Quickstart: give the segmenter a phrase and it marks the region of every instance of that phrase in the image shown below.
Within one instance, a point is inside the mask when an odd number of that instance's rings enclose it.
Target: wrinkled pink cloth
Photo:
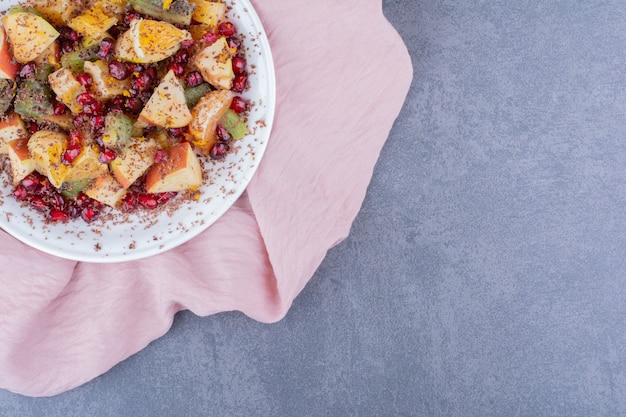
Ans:
[[[261,322],[279,321],[320,264],[329,248],[345,238],[361,205],[380,150],[405,99],[412,77],[412,66],[404,43],[382,14],[381,0],[254,0],[254,4],[270,39],[277,76],[277,107],[272,136],[260,167],[245,193],[223,217],[202,234],[178,248],[144,260],[115,264],[88,264],[56,258],[26,246],[0,230],[0,388],[31,396],[51,396],[85,383],[141,349],[169,330],[175,313],[185,308],[201,316],[235,309]]]

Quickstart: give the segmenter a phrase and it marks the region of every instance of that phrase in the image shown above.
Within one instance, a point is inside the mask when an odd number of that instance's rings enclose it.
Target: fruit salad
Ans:
[[[36,0],[28,4],[10,9],[0,20],[0,153],[8,159],[14,197],[25,205],[40,212],[52,223],[80,218],[91,223],[107,207],[122,211],[149,210],[162,206],[177,196],[194,198],[203,182],[203,159],[222,159],[229,151],[233,142],[248,134],[246,119],[249,105],[241,94],[248,88],[248,70],[241,37],[228,17],[229,7],[224,2],[203,0],[98,0],[82,3],[76,0]]]

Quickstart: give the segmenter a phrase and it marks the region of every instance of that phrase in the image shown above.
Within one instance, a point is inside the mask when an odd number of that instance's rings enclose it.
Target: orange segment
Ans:
[[[171,24],[165,22],[146,19],[133,21],[130,28],[130,36],[133,40],[134,49],[136,54],[142,62],[147,63],[160,61],[174,54],[180,47],[180,43],[186,39],[191,39],[189,32],[177,28]]]

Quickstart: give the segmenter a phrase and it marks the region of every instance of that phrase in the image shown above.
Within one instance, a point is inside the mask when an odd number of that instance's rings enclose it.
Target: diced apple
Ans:
[[[216,133],[216,128],[219,120],[229,108],[233,97],[234,93],[229,90],[215,90],[202,97],[198,103],[191,111],[193,119],[189,126],[189,130],[192,136],[192,143],[202,154],[207,154],[218,140]]]
[[[47,176],[53,186],[58,188],[65,180],[69,167],[62,162],[62,155],[67,146],[67,136],[63,133],[46,130],[39,130],[32,135],[28,142],[28,149],[32,157],[35,162],[36,170],[43,175]]]
[[[12,179],[14,185],[18,184],[21,180],[31,173],[36,169],[36,164],[34,160],[30,155],[28,148],[28,138],[20,138],[10,141],[7,146],[9,159],[11,165]]]
[[[51,87],[58,99],[66,105],[70,109],[72,113],[76,114],[82,111],[82,106],[76,102],[76,97],[79,95],[86,92],[86,90],[84,86],[78,82],[71,70],[67,68],[63,67],[48,76],[48,80]]]
[[[137,138],[135,143],[126,147],[122,153],[118,155],[116,159],[110,162],[109,166],[112,173],[121,186],[126,189],[148,170],[148,169],[154,162],[154,156],[158,148],[157,143],[151,139]]]
[[[182,127],[188,125],[193,118],[187,106],[185,96],[184,89],[174,74],[172,70],[169,70],[153,93],[141,112],[138,119],[153,125],[168,128]]]
[[[86,195],[95,200],[112,207],[116,206],[126,194],[127,190],[119,184],[119,182],[110,174],[108,173],[93,180],[93,182],[83,191]]]
[[[42,117],[44,121],[50,122],[56,125],[62,129],[68,131],[74,128],[73,121],[73,116],[69,114],[64,114],[58,115],[53,114]]]
[[[6,154],[8,151],[7,144],[11,141],[20,138],[28,137],[29,135],[22,119],[17,113],[12,112],[0,120],[0,154]]]
[[[61,67],[61,50],[59,41],[55,40],[52,44],[37,57],[34,61],[37,65],[50,65],[56,70]]]
[[[131,85],[130,78],[123,80],[118,80],[112,77],[108,69],[108,64],[100,59],[94,62],[86,61],[84,64],[84,71],[92,76],[92,84],[91,89],[99,99],[104,100],[111,98],[117,95],[122,95],[130,89]]]
[[[196,54],[192,60],[193,65],[199,70],[205,80],[216,87],[222,89],[230,90],[232,87],[234,75],[232,64],[231,52],[226,38],[222,36],[212,44],[207,46]]]
[[[145,183],[147,192],[151,193],[170,192],[175,192],[182,191],[199,187],[202,183],[202,169],[199,160],[189,142],[181,142],[170,149],[168,153],[168,157],[162,161],[154,164],[147,174]]]
[[[192,15],[192,17],[195,21],[207,24],[211,29],[211,31],[215,31],[220,22],[224,21],[226,17],[227,7],[225,3],[216,1],[198,0],[191,0],[196,6]]]
[[[10,51],[10,45],[9,45],[5,30],[0,26],[0,78],[14,80],[17,73],[19,67],[18,63],[14,60],[13,56]]]
[[[108,172],[108,168],[106,164],[101,163],[98,159],[98,151],[95,145],[87,144],[82,147],[80,154],[71,163],[64,179],[66,181],[75,181],[85,179],[91,179],[99,177]]]
[[[26,12],[18,12],[3,16],[1,20],[9,40],[15,60],[20,63],[24,64],[34,60],[53,43],[55,39],[59,36],[59,32],[43,18],[34,14]]]

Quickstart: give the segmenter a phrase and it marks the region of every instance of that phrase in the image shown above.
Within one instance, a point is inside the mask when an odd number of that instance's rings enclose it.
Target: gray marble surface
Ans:
[[[416,70],[407,102],[383,150],[362,209],[348,239],[332,250],[282,322],[263,325],[234,312],[199,319],[190,313],[178,314],[170,333],[86,385],[55,397],[31,399],[0,390],[0,416],[626,416],[626,127],[626,9],[617,1],[559,2],[528,1],[459,2],[384,0],[384,12],[406,41]]]

